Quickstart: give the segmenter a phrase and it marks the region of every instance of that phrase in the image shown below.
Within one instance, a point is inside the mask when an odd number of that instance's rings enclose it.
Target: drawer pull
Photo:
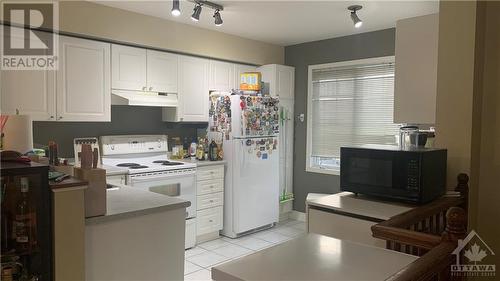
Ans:
[[[214,188],[213,184],[212,186],[211,184],[210,188]]]
[[[211,171],[210,174],[214,174],[214,171]]]
[[[215,202],[213,200],[209,200],[211,204],[212,203]]]
[[[214,221],[210,219],[209,222],[213,223],[212,222]]]

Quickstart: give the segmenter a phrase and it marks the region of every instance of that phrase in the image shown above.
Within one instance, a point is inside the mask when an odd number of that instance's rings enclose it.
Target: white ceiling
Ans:
[[[193,22],[190,18],[194,4],[187,1],[181,1],[181,14],[178,18],[169,14],[173,3],[168,0],[146,1],[132,1],[98,1],[98,3],[143,14],[162,18],[248,38],[284,46],[371,31],[394,27],[397,20],[416,16],[429,14],[438,12],[438,1],[318,1],[267,1],[259,0],[245,1],[241,0],[235,1],[212,0],[213,2],[224,5],[224,9],[221,13],[224,23],[221,27],[216,27],[213,22],[213,10],[207,8],[203,9],[199,22]],[[363,20],[363,26],[359,29],[354,29],[347,7],[353,4],[363,4],[363,9],[358,12],[358,16]]]

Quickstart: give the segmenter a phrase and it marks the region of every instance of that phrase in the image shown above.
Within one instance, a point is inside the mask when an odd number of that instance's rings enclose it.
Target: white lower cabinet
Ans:
[[[196,225],[197,241],[198,243],[217,238],[219,236],[219,232],[223,227],[223,216],[224,194],[224,165],[214,165],[216,166],[197,167],[197,220]]]
[[[203,210],[197,211],[197,237],[205,234],[209,234],[215,232],[217,232],[222,229],[223,225],[222,221],[223,219],[223,209],[224,208],[221,206],[210,208]]]

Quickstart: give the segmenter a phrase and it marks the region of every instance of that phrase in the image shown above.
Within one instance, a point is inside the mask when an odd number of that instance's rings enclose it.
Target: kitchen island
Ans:
[[[125,186],[119,186],[107,190],[107,211],[105,215],[86,219],[85,226],[85,268],[86,280],[182,280],[184,272],[184,255],[185,221],[186,208],[191,204],[187,201]]]
[[[384,280],[397,272],[418,258],[418,257],[375,247],[315,234],[310,234],[255,253],[244,257],[212,268],[212,279],[217,281],[228,280],[243,280],[247,281],[254,280]]]

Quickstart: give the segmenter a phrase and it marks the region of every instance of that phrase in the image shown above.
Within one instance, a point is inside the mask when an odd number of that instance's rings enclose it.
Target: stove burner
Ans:
[[[157,160],[152,162],[155,163],[161,164],[165,166],[172,166],[183,165],[183,163],[177,162],[173,162],[166,160]]]
[[[156,160],[152,162],[155,163],[162,164],[166,163],[170,163],[170,161],[166,160]]]
[[[136,163],[122,163],[115,165],[118,167],[128,167],[141,166],[140,164]]]
[[[129,169],[139,169],[148,168],[148,166],[141,165],[137,165],[135,166],[130,166]]]

